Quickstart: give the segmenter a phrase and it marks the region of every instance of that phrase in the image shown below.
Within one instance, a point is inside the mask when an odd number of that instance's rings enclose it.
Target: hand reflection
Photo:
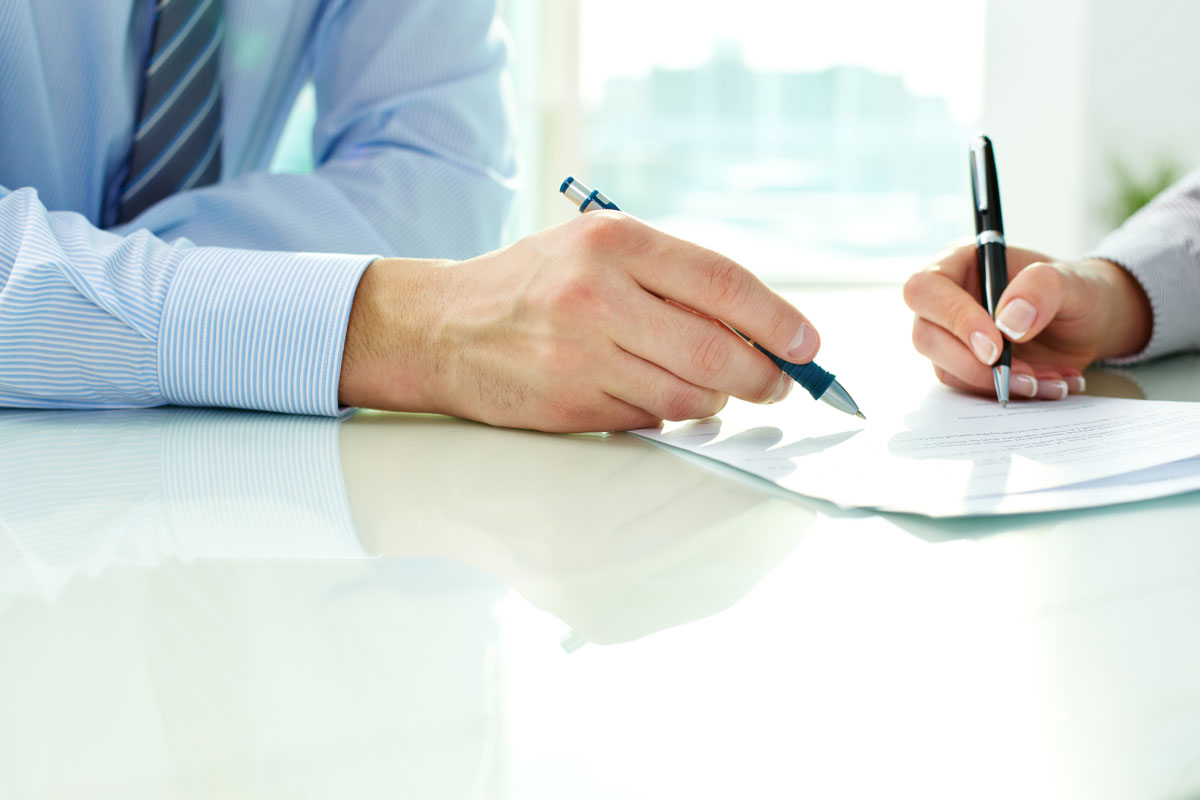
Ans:
[[[1133,378],[1117,370],[1097,368],[1085,371],[1084,376],[1087,387],[1086,394],[1092,396],[1112,397],[1130,399],[1147,399],[1143,390]]]
[[[576,637],[603,644],[624,641],[717,612],[731,605],[794,548],[814,517],[812,512],[684,461],[674,455],[629,436],[559,436],[488,427],[441,417],[360,414],[341,428],[342,463],[355,524],[367,549],[382,555],[438,555],[462,561],[495,575],[528,599],[572,626]],[[782,514],[789,519],[788,527],[767,523]]]
[[[747,469],[752,473],[776,482],[797,470],[800,464],[794,459],[819,453],[845,442],[860,433],[864,429],[856,428],[823,435],[802,437],[781,445],[785,432],[778,427],[761,425],[741,430],[734,426],[735,433],[721,438],[723,423],[719,416],[674,426],[661,435],[661,441],[683,447],[699,454]]]
[[[1095,366],[1085,373],[1089,395],[1165,401],[1200,402],[1200,354],[1186,353],[1128,366]]]

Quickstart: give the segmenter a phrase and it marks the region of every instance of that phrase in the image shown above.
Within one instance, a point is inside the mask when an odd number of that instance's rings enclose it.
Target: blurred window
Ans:
[[[654,0],[580,0],[580,43],[586,177],[625,208],[677,234],[727,253],[771,280],[827,280],[902,279],[915,259],[926,258],[950,240],[970,233],[966,144],[980,105],[983,0],[857,0],[841,3],[765,0],[729,2]]]

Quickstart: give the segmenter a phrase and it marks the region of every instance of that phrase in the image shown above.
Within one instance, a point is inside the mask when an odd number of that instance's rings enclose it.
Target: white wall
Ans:
[[[988,0],[981,127],[994,138],[1003,193],[1006,232],[1010,241],[1063,257],[1078,256],[1095,244],[1107,229],[1105,218],[1113,198],[1111,159],[1121,157],[1137,172],[1146,175],[1161,157],[1174,157],[1187,167],[1200,166],[1200,1],[1183,0]]]

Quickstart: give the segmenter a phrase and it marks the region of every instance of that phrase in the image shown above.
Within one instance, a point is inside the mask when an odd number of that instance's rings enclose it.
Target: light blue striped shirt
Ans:
[[[152,0],[0,0],[0,383],[0,406],[98,408],[175,404],[224,406],[334,415],[346,325],[357,282],[374,255],[465,258],[497,247],[511,199],[514,169],[511,103],[506,74],[507,42],[490,0],[225,0],[227,33],[222,52],[222,179],[219,184],[170,196],[125,225],[99,229],[111,217],[137,116],[138,93],[152,21]],[[266,172],[290,109],[306,80],[315,87],[318,113],[313,134],[314,172],[307,175]]]

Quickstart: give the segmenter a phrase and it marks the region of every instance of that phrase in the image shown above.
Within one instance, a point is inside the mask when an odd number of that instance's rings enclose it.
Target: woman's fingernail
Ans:
[[[1037,396],[1038,390],[1038,382],[1034,377],[1024,374],[1012,374],[1010,380],[1010,392],[1019,395],[1030,398]]]
[[[816,332],[810,324],[806,322],[800,325],[787,351],[788,360],[799,363],[803,363],[811,360],[817,339]]]
[[[997,327],[1012,339],[1019,339],[1025,335],[1032,326],[1037,316],[1037,310],[1032,304],[1020,297],[1007,304],[995,320]]]
[[[1083,393],[1086,389],[1086,382],[1083,376],[1071,376],[1066,378],[1068,386],[1070,392],[1076,394]]]
[[[969,338],[971,347],[979,360],[986,365],[990,365],[994,363],[998,355],[998,349],[994,343],[987,335],[979,331],[970,334]]]
[[[768,402],[773,403],[777,403],[783,400],[790,394],[794,381],[787,373],[780,372],[780,383],[772,399]]]
[[[1068,386],[1065,380],[1042,380],[1037,382],[1037,397],[1050,400],[1061,400],[1066,398],[1068,394]]]

